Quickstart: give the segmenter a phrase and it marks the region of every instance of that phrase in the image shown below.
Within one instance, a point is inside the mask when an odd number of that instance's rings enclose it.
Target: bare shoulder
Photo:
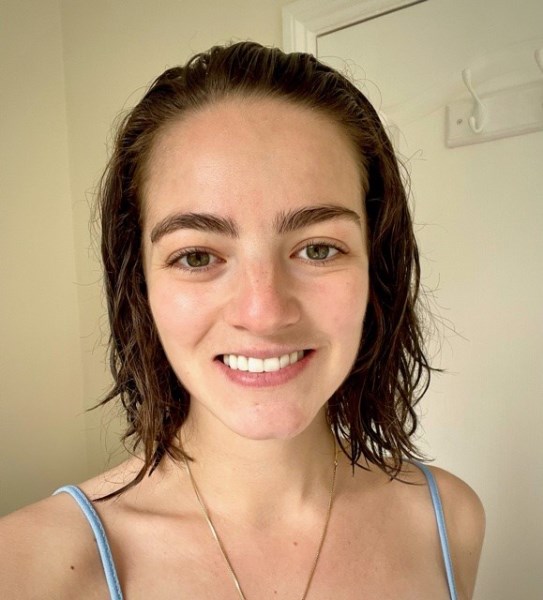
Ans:
[[[81,591],[81,586],[88,584],[95,584],[100,568],[99,560],[91,531],[74,502],[67,494],[60,494],[28,506],[0,519],[0,598],[17,598],[21,600],[87,598]]]
[[[471,598],[474,590],[477,571],[485,533],[485,513],[481,500],[473,489],[465,482],[451,473],[440,468],[431,466],[430,468],[436,480],[442,501],[457,586],[462,597]]]
[[[422,470],[413,463],[406,461],[397,477],[391,480],[389,476],[374,465],[369,465],[369,472],[364,471],[359,479],[358,491],[372,489],[377,490],[380,506],[395,506],[388,519],[397,519],[394,526],[396,532],[402,531],[404,536],[415,541],[416,551],[427,557],[431,554],[423,554],[429,549],[433,556],[438,558],[438,564],[442,565],[441,552],[436,522],[426,477]],[[453,564],[458,597],[462,600],[472,599],[485,530],[485,515],[482,503],[475,491],[460,478],[445,470],[434,466],[428,466],[436,481],[444,512],[450,551]],[[396,537],[396,543],[400,543],[400,537]]]
[[[448,533],[452,543],[458,544],[459,549],[468,549],[474,546],[479,548],[482,544],[485,528],[485,512],[480,498],[470,486],[458,477],[443,469],[431,465],[430,469],[434,475],[439,489],[447,524]]]
[[[22,600],[60,600],[76,598],[90,600],[107,597],[107,590],[100,559],[92,531],[80,508],[69,494],[61,493],[25,507],[0,519],[0,598],[16,598]],[[120,488],[126,477],[126,466],[121,466],[78,485],[88,497],[95,498]]]

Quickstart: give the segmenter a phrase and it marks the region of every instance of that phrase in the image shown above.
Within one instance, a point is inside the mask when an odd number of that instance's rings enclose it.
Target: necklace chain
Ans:
[[[240,583],[224,546],[219,536],[194,479],[188,460],[184,456],[184,461],[187,468],[190,480],[197,499],[199,503],[206,521],[226,563],[238,593],[240,600],[246,600],[246,597],[241,587]],[[306,586],[303,594],[300,600],[305,600],[307,596],[320,556],[328,528],[334,497],[336,478],[338,463],[338,452],[337,445],[334,437],[334,460],[333,471],[326,517],[322,533],[319,544],[312,566]]]

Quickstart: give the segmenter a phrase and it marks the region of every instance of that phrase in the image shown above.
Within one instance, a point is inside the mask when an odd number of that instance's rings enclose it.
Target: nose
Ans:
[[[277,333],[297,323],[301,316],[301,308],[297,295],[296,284],[291,274],[279,263],[273,264],[269,261],[255,260],[239,266],[239,271],[232,283],[233,291],[225,306],[225,317],[228,323],[236,328],[245,330],[260,336],[269,336]]]

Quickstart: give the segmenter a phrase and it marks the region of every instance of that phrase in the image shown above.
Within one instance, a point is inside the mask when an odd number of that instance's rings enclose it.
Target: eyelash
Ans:
[[[184,249],[176,253],[168,260],[167,265],[169,267],[173,267],[191,273],[201,273],[206,271],[212,267],[214,263],[200,268],[185,266],[180,263],[181,259],[194,254],[207,254],[211,257],[217,258],[214,254],[205,248],[199,247],[193,247]]]
[[[208,265],[201,267],[195,267],[185,266],[180,263],[181,259],[194,254],[206,254],[220,261],[212,252],[202,247],[194,247],[184,249],[174,254],[167,262],[167,266],[179,269],[192,274],[201,273],[206,271],[213,267],[216,261]],[[319,267],[324,266],[331,262],[340,255],[344,255],[348,252],[338,244],[316,240],[309,240],[303,247],[296,251],[295,255],[311,246],[321,247],[322,246],[330,248],[338,252],[331,257],[320,260],[315,259],[301,258],[306,262]]]
[[[318,267],[326,265],[335,260],[340,255],[344,255],[348,252],[344,248],[339,245],[338,244],[321,240],[311,240],[304,244],[305,245],[296,252],[297,255],[303,250],[307,250],[310,246],[321,247],[323,246],[338,251],[330,257],[321,260],[306,258],[301,259],[311,264]]]

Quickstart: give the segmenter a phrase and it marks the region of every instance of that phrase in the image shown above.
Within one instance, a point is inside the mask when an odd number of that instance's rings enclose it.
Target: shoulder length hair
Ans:
[[[123,119],[117,133],[112,154],[100,184],[98,205],[101,222],[101,246],[110,329],[109,360],[114,382],[110,390],[99,406],[118,398],[125,410],[128,425],[122,439],[134,451],[142,447],[144,463],[136,477],[124,487],[102,499],[114,496],[139,483],[147,473],[151,474],[166,454],[179,461],[183,453],[176,443],[176,435],[188,416],[190,396],[172,370],[161,345],[149,308],[142,262],[142,191],[149,154],[160,131],[186,114],[227,97],[277,97],[300,105],[327,116],[342,127],[357,150],[363,186],[360,202],[364,204],[368,230],[370,293],[358,354],[350,374],[328,402],[328,420],[340,446],[355,467],[362,457],[396,478],[405,459],[420,456],[411,438],[417,427],[416,405],[429,386],[430,367],[424,353],[421,325],[416,308],[420,284],[419,257],[405,189],[396,156],[379,116],[364,95],[344,76],[305,53],[287,53],[251,42],[217,46],[194,56],[184,65],[166,70],[152,84],[142,99]]]

